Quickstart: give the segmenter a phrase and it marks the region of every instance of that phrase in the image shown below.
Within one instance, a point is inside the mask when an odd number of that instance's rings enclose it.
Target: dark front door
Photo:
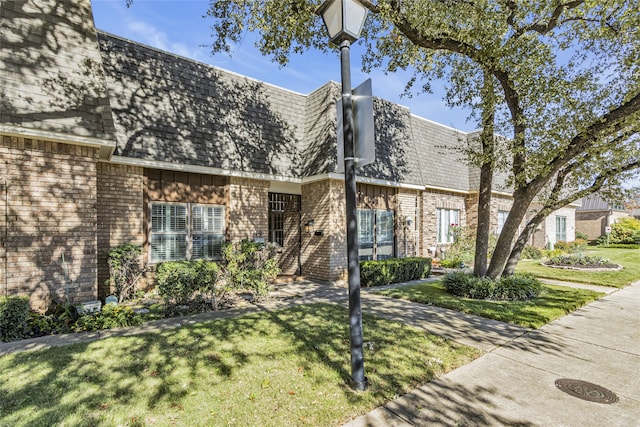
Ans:
[[[283,274],[288,275],[301,274],[301,260],[300,256],[301,240],[301,196],[281,193],[269,193],[269,229],[268,240],[278,246],[278,256],[279,266]]]

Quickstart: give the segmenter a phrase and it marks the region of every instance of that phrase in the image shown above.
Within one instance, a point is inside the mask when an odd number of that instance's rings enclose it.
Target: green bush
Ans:
[[[144,321],[141,316],[135,313],[131,307],[113,304],[108,304],[99,312],[80,316],[75,323],[74,330],[78,332],[83,331],[92,331],[122,327],[135,326],[140,324]]]
[[[131,299],[135,294],[138,282],[144,273],[144,269],[141,266],[140,256],[142,251],[141,246],[130,243],[115,247],[109,251],[107,261],[109,268],[110,275],[109,284],[114,287],[119,303]]]
[[[534,276],[527,274],[517,274],[494,280],[487,278],[476,277],[469,273],[455,272],[444,275],[443,284],[446,291],[451,294],[461,297],[476,299],[505,300],[523,300],[532,298],[538,295],[541,289],[541,284]]]
[[[29,315],[29,298],[21,296],[10,296],[8,297],[0,297],[0,342],[7,342],[17,340],[26,336],[28,328],[27,322]]]
[[[590,256],[580,254],[582,255],[562,255],[554,257],[549,260],[545,264],[549,265],[564,266],[589,267],[601,267],[605,268],[616,267],[617,265],[613,264],[610,260],[597,256]]]
[[[383,260],[371,261],[362,261],[360,264],[360,275],[361,285],[365,287],[380,286],[425,278],[430,276],[431,270],[431,258],[395,258]]]
[[[217,308],[217,303],[221,297],[216,286],[218,279],[220,268],[217,263],[204,260],[199,260],[195,261],[175,261],[165,262],[158,264],[156,272],[156,281],[158,288],[158,292],[165,302],[166,305],[188,305],[197,295],[208,298],[214,308]]]
[[[640,220],[629,217],[619,219],[618,222],[611,224],[611,232],[609,236],[604,235],[599,237],[596,241],[597,245],[616,244],[635,244],[640,245]]]
[[[626,249],[640,249],[640,244],[610,244],[608,245],[605,244],[597,246],[600,248],[607,248]]]
[[[271,244],[258,243],[248,240],[244,240],[240,242],[227,244],[223,250],[223,258],[226,262],[224,272],[225,281],[228,287],[232,289],[244,289],[252,292],[259,297],[265,296],[271,289],[271,284],[280,272],[275,256],[276,252],[275,246]]]
[[[463,260],[456,258],[451,258],[447,257],[447,258],[440,261],[440,266],[444,268],[460,268],[464,267],[465,264],[464,264]]]
[[[578,253],[583,251],[587,246],[588,241],[581,239],[577,239],[571,242],[559,241],[554,245],[554,249],[560,250],[564,252],[571,253]]]
[[[531,246],[528,245],[523,248],[521,255],[522,259],[533,259],[535,260],[540,259],[544,256],[543,255],[542,251],[538,248]]]
[[[581,239],[579,240],[589,241],[590,239],[588,235],[582,232],[576,230],[575,235],[576,240]]]
[[[559,249],[555,249],[551,250],[547,249],[542,249],[544,250],[541,250],[543,257],[544,258],[552,258],[556,256],[559,256],[563,254],[563,251]]]

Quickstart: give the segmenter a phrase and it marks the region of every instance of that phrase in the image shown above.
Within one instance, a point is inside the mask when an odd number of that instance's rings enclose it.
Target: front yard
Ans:
[[[612,262],[623,266],[624,268],[619,271],[584,271],[556,269],[547,267],[540,264],[540,260],[524,260],[519,263],[517,269],[518,272],[528,272],[533,274],[540,278],[544,278],[564,281],[622,288],[640,279],[640,249],[589,248],[584,254],[599,256],[611,260]]]
[[[538,328],[604,295],[603,293],[557,286],[543,285],[542,291],[538,297],[524,301],[499,301],[485,300],[457,297],[446,292],[441,282],[431,282],[380,291],[378,292],[383,295],[425,304],[432,304],[437,306],[531,328]]]
[[[0,425],[24,426],[72,425],[169,426],[255,425],[264,426],[300,425],[319,426],[338,425],[479,356],[479,351],[440,338],[403,324],[365,315],[366,330],[365,359],[370,388],[366,393],[354,393],[348,385],[350,374],[348,314],[345,308],[331,304],[317,304],[273,312],[263,312],[232,319],[210,321],[161,332],[100,340],[95,342],[16,354],[0,357]]]

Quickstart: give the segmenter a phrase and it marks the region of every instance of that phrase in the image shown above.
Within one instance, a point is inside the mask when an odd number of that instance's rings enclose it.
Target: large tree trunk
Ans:
[[[474,258],[474,266],[473,275],[480,277],[484,277],[487,272],[488,249],[489,243],[490,225],[491,211],[490,206],[492,193],[491,192],[493,177],[493,165],[486,163],[481,166],[479,195],[478,206],[478,217],[476,235],[476,242]]]
[[[517,190],[514,194],[514,199],[512,208],[507,218],[500,234],[487,271],[487,276],[493,279],[497,279],[503,275],[504,269],[512,251],[512,243],[518,231],[519,226],[524,218],[533,198],[525,192],[521,192]]]
[[[478,277],[485,277],[487,270],[488,251],[490,230],[492,189],[495,160],[495,137],[494,133],[495,107],[495,92],[492,75],[485,72],[482,93],[482,132],[480,138],[482,154],[480,176],[476,234],[476,242],[474,258],[474,275]]]
[[[512,249],[504,269],[502,275],[505,276],[513,275],[522,252],[532,234],[535,232],[535,229],[540,222],[541,221],[535,222],[529,222],[524,229],[520,234],[517,239]]]

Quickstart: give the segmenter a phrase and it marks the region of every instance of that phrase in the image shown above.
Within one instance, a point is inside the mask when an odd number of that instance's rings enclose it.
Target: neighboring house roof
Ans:
[[[617,211],[624,211],[624,207],[621,205],[611,203],[602,198],[600,195],[594,193],[585,197],[581,198],[582,205],[576,209],[579,211],[608,211],[612,210]]]
[[[114,127],[104,84],[102,65],[94,27],[89,23],[93,22],[90,0],[67,1],[44,0],[3,2],[0,10],[0,129],[6,132],[38,137],[47,137],[55,139],[74,139],[78,142],[92,144],[103,147],[103,157],[108,157],[114,146]]]

